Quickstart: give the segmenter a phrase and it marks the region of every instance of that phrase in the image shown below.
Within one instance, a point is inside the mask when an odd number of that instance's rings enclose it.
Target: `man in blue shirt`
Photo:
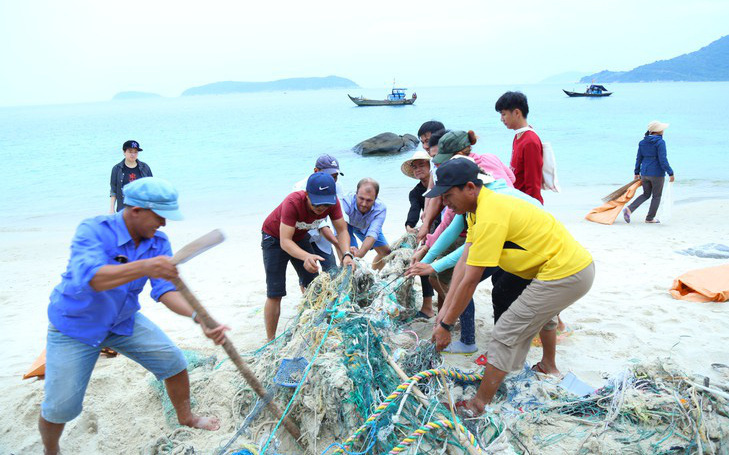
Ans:
[[[181,425],[216,431],[220,425],[215,417],[202,417],[191,413],[187,364],[179,348],[153,323],[141,314],[138,296],[149,278],[152,287],[151,296],[178,314],[196,319],[196,313],[170,282],[179,275],[170,258],[172,251],[167,236],[157,229],[166,225],[166,219],[181,220],[177,199],[177,191],[166,181],[152,176],[134,181],[123,188],[125,209],[115,214],[87,219],[80,224],[72,242],[69,263],[60,283],[52,292],[48,309],[49,320],[46,353],[45,395],[39,420],[39,427],[46,454],[59,453],[59,441],[66,422],[72,420],[81,413],[84,394],[94,366],[102,348],[109,347],[138,362],[164,383]],[[226,326],[209,330],[203,326],[203,332],[217,344],[224,342]]]
[[[358,182],[356,193],[345,196],[341,201],[343,211],[347,218],[347,223],[352,245],[350,249],[355,257],[363,258],[373,247],[377,254],[373,261],[372,269],[379,270],[384,267],[382,259],[391,253],[388,243],[383,234],[382,229],[386,216],[386,206],[377,197],[379,193],[379,185],[374,179],[364,178]],[[362,245],[358,248],[357,237],[362,241]]]

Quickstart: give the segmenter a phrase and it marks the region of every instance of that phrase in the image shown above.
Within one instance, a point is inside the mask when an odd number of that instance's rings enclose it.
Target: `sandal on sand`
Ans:
[[[419,310],[415,317],[415,319],[424,319],[428,320],[432,318],[434,316],[429,316],[425,313]]]
[[[654,224],[658,224],[661,222],[658,219],[648,220],[646,218],[645,223]]]
[[[631,218],[631,212],[629,208],[625,208],[623,211],[623,216],[626,223],[630,223],[631,221],[630,216]]]
[[[538,362],[532,366],[530,369],[536,373],[540,373],[546,375],[556,377],[562,377],[562,373],[558,371],[557,373],[548,373],[544,368],[541,363],[542,362]]]
[[[557,330],[557,345],[563,341],[568,337],[569,337],[573,334],[573,330],[569,325],[564,324],[564,330]],[[533,339],[530,346],[538,347],[542,347],[542,343],[541,338],[537,334]]]
[[[110,358],[116,357],[118,354],[118,352],[110,348],[102,348],[102,351],[101,349],[100,354]]]

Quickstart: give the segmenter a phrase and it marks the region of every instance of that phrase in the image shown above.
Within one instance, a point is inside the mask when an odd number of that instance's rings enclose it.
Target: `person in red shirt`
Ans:
[[[268,341],[274,340],[280,313],[281,298],[286,295],[286,271],[289,261],[294,267],[304,288],[311,283],[318,273],[319,263],[325,259],[314,253],[309,240],[309,230],[318,228],[326,217],[330,217],[332,223],[338,234],[337,239],[341,251],[345,252],[341,257],[342,266],[354,266],[353,256],[350,252],[350,238],[339,201],[336,195],[336,185],[332,176],[324,172],[318,172],[311,175],[308,179],[305,191],[296,191],[288,195],[281,204],[274,209],[265,220],[262,227],[262,246],[267,288],[267,297],[264,309],[264,316]]]
[[[526,96],[522,93],[509,91],[503,94],[497,101],[494,109],[501,114],[501,120],[508,129],[515,130],[516,135],[513,141],[512,154],[510,165],[514,173],[516,179],[514,183],[515,188],[544,203],[541,193],[542,184],[543,150],[541,141],[537,134],[530,128],[527,119],[529,110]]]

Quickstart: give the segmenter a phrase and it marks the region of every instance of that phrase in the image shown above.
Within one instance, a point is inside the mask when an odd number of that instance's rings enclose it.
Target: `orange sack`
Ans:
[[[624,194],[615,200],[608,202],[599,207],[593,209],[587,214],[585,218],[590,221],[602,224],[611,225],[620,213],[625,204],[627,204],[634,196],[636,192],[641,186],[641,181],[639,180],[628,188],[625,194]]]
[[[45,375],[46,355],[45,348],[37,359],[33,363],[26,374],[23,377],[23,379],[28,379],[34,377],[41,377]]]
[[[724,302],[729,300],[729,264],[725,265],[689,271],[676,279],[671,287],[670,292],[675,299],[686,300],[696,302]]]

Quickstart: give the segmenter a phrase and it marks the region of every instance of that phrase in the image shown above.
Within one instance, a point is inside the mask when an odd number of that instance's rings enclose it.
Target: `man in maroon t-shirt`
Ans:
[[[343,266],[354,266],[353,257],[350,252],[350,239],[339,202],[336,195],[336,185],[332,176],[324,172],[318,172],[311,175],[308,179],[305,191],[297,191],[290,194],[283,201],[264,221],[262,229],[262,245],[264,265],[266,274],[267,296],[264,309],[264,316],[268,340],[274,340],[280,313],[281,298],[286,295],[286,270],[288,262],[292,263],[304,287],[308,286],[318,273],[319,263],[325,259],[314,253],[307,235],[309,230],[318,228],[325,218],[329,216],[338,234],[337,239],[341,251],[345,252],[340,259]]]
[[[501,120],[508,129],[515,130],[516,134],[513,141],[511,161],[510,165],[515,175],[514,187],[538,200],[543,204],[543,199],[541,193],[543,179],[542,175],[543,161],[543,150],[541,141],[537,134],[529,128],[527,118],[529,110],[526,96],[520,92],[506,92],[496,101],[495,110],[501,114]]]

